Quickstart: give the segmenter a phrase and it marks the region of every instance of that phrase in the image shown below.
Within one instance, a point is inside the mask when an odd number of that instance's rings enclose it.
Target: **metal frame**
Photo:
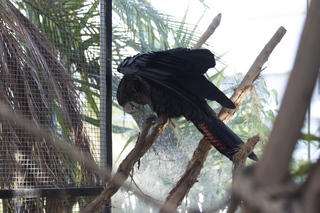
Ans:
[[[93,196],[99,194],[103,189],[103,187],[93,187],[89,188],[52,188],[30,189],[0,189],[0,199],[21,198],[27,198],[46,197],[52,197],[73,196]]]

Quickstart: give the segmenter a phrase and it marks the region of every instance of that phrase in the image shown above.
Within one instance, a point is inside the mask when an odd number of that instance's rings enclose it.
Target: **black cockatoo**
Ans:
[[[183,116],[194,124],[197,128],[212,145],[221,153],[231,160],[236,152],[244,142],[229,128],[219,119],[204,99],[215,100],[223,106],[229,108],[235,108],[234,103],[222,92],[204,76],[208,69],[215,66],[215,61],[214,56],[208,49],[197,49],[177,48],[169,50],[156,52],[152,51],[138,54],[132,57],[127,57],[118,67],[118,71],[124,75],[119,85],[117,92],[117,99],[119,104],[123,107],[126,112],[133,112],[133,108],[141,105],[148,104],[159,117],[164,116],[168,118],[177,118]],[[254,160],[259,159],[253,152],[248,157]]]

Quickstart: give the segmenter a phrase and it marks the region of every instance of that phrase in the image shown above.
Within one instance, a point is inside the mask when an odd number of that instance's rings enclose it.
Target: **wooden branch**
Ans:
[[[233,161],[234,165],[233,170],[233,181],[241,170],[243,168],[244,168],[246,160],[249,154],[252,153],[255,146],[260,139],[260,137],[261,136],[257,135],[250,138],[247,141],[235,155]],[[236,212],[237,209],[241,202],[241,199],[234,195],[231,195],[231,200],[227,213],[232,213]]]
[[[212,146],[208,141],[203,138],[194,152],[192,159],[189,162],[184,174],[183,175],[177,183],[175,187],[170,191],[169,195],[166,199],[165,203],[162,207],[160,211],[160,213],[165,213],[168,206],[175,209],[181,204],[182,200],[192,187],[197,180],[197,175],[194,174],[199,174],[202,168],[206,158]]]
[[[119,166],[118,170],[112,178],[112,179],[108,181],[104,190],[89,203],[87,204],[81,212],[84,213],[94,212],[100,209],[105,203],[109,201],[112,196],[118,191],[121,186],[129,176],[130,172],[135,164],[148,150],[152,145],[156,139],[164,129],[169,122],[169,119],[164,119],[164,122],[156,125],[153,129],[152,133],[147,137],[148,132],[154,122],[155,121],[149,118],[146,123],[142,132],[135,146],[132,150],[122,162]]]
[[[276,46],[281,40],[287,31],[284,27],[280,27],[269,41],[265,46],[256,59],[245,76],[244,78],[235,91],[231,99],[236,105],[236,109],[241,105],[242,101],[249,91],[251,91],[253,82],[259,77],[263,65],[268,59],[273,50]],[[243,146],[241,150],[235,155],[234,167],[233,172],[233,180],[235,179],[236,175],[244,165],[246,158],[242,152],[247,152],[243,148],[247,150],[247,146]],[[233,194],[231,197],[231,201],[228,209],[228,213],[232,213],[236,211],[241,202],[239,198]],[[235,113],[235,110],[224,108],[220,112],[219,117],[223,120],[230,120],[232,115]],[[251,139],[253,140],[248,140],[249,144],[247,143],[252,149],[259,140],[259,136],[256,136]],[[251,144],[255,144],[252,146]]]
[[[251,165],[244,168],[237,176],[234,180],[232,187],[232,191],[234,196],[241,199],[244,203],[244,208],[242,208],[243,212],[268,213],[296,212],[305,212],[303,211],[296,211],[301,209],[299,205],[295,205],[294,211],[289,205],[290,202],[289,199],[296,198],[298,188],[296,186],[293,182],[288,182],[285,184],[263,188],[257,186],[254,181],[253,175],[257,165]],[[269,176],[273,176],[270,173]]]
[[[234,103],[236,105],[236,109],[230,109],[224,108],[220,111],[219,116],[223,121],[228,121],[233,115],[237,109],[241,104],[243,99],[247,94],[250,90],[251,92],[253,82],[258,78],[262,69],[263,64],[267,61],[270,55],[276,46],[281,40],[285,34],[286,33],[286,29],[284,27],[280,27],[269,41],[262,50],[257,57],[247,73],[235,91],[231,98],[231,99]]]
[[[194,49],[200,49],[201,47],[215,31],[218,26],[220,25],[221,19],[221,13],[219,13],[213,20],[205,32],[200,38],[193,48]]]
[[[280,27],[276,33],[267,44],[263,49],[236,90],[235,91],[232,97],[233,102],[234,101],[237,108],[235,110],[231,110],[223,108],[219,115],[219,117],[223,122],[227,123],[231,118],[234,113],[239,107],[242,101],[246,94],[250,91],[252,87],[252,83],[257,79],[261,72],[261,68],[265,62],[268,58],[275,46],[279,43],[281,39],[284,35],[286,31],[283,27]],[[212,146],[207,146],[203,147],[205,143],[210,143],[203,139],[202,139],[194,153],[192,158],[189,162],[189,166],[176,185],[170,192],[163,206],[164,208],[168,205],[173,206],[178,206],[182,201],[185,196],[197,180],[197,178],[201,170],[203,164]],[[190,169],[195,172],[193,174],[189,174]],[[161,208],[160,212],[165,212],[165,210]],[[199,165],[200,169],[192,168],[193,167],[198,167]],[[197,164],[192,162],[199,162]]]
[[[310,103],[311,98],[319,70],[320,64],[319,55],[320,57],[320,44],[319,40],[320,36],[320,14],[318,10],[320,7],[320,0],[313,0],[311,3],[299,46],[295,62],[280,109],[264,153],[255,172],[255,177],[259,186],[267,186],[280,184],[287,179],[289,163],[291,159],[293,150],[300,135],[301,128],[305,119],[305,115]]]
[[[234,165],[233,172],[233,177],[235,177],[238,173],[245,165],[246,160],[249,154],[252,153],[254,148],[258,141],[260,141],[260,137],[259,135],[255,135],[247,140],[247,141],[235,155],[234,154],[233,161]]]
[[[195,150],[192,158],[189,162],[187,168],[185,172],[177,183],[175,187],[171,190],[164,204],[160,210],[160,213],[165,213],[168,206],[175,208],[181,204],[182,200],[197,180],[197,178],[202,168],[207,156],[209,152],[212,147],[208,141],[203,138],[199,143],[197,149]],[[213,20],[206,31],[201,37],[193,48],[194,49],[199,49],[207,40],[214,32],[219,25],[221,20],[221,14],[219,13]]]

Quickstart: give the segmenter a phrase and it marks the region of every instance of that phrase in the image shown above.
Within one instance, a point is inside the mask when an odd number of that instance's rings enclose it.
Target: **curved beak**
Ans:
[[[135,109],[136,108],[140,107],[140,104],[139,104],[135,102],[130,101],[130,102],[125,103],[123,107],[124,111],[127,113],[131,114],[136,112]]]

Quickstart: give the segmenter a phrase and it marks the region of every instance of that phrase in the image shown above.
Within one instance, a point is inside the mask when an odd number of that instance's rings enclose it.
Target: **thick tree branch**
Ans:
[[[261,52],[238,87],[235,91],[231,99],[235,102],[237,109],[231,110],[223,108],[219,115],[219,117],[223,122],[227,123],[231,118],[234,113],[239,107],[243,99],[247,93],[251,90],[253,82],[257,79],[260,74],[263,65],[269,57],[276,45],[280,42],[286,31],[283,27],[280,27],[276,33],[266,45]],[[192,159],[189,161],[189,165],[185,172],[174,188],[171,191],[166,199],[165,203],[162,207],[171,206],[179,206],[185,196],[189,191],[196,181],[205,160],[211,148],[210,144],[206,140],[202,139],[199,144],[193,155]],[[159,212],[166,212],[163,208]],[[194,167],[200,167],[200,169],[192,168]],[[194,173],[190,174],[190,171],[194,171]],[[205,145],[203,144],[208,143]]]
[[[304,121],[306,112],[308,108],[316,81],[320,65],[319,55],[320,57],[320,44],[319,40],[320,36],[320,14],[318,10],[320,7],[320,0],[312,0],[302,35],[295,62],[280,109],[279,113],[275,121],[272,131],[261,160],[255,172],[255,177],[257,182],[260,186],[279,185],[287,179],[289,163],[296,143],[300,135],[300,131]]]
[[[298,188],[295,183],[291,182],[287,182],[281,185],[264,187],[258,187],[254,181],[254,177],[253,175],[258,165],[251,165],[244,168],[237,176],[234,180],[232,187],[233,196],[235,196],[240,199],[245,203],[244,208],[242,208],[243,212],[268,213],[299,212],[307,212],[302,210],[301,205],[299,205],[299,202],[295,202],[293,207],[290,202],[291,200],[295,200],[297,197]],[[272,177],[272,174],[267,175]]]
[[[320,183],[319,179],[320,175],[320,160],[318,160],[317,164],[314,166],[306,181],[302,186],[301,199],[302,204],[305,212],[312,213],[318,213],[320,210],[319,204],[320,188]]]

